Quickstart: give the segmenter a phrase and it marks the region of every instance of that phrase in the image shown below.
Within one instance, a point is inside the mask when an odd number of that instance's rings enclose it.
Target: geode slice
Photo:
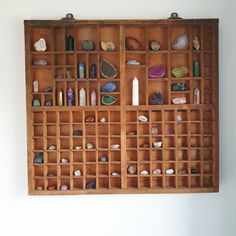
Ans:
[[[39,40],[34,43],[35,50],[38,52],[41,52],[46,51],[47,47],[46,46],[46,40],[44,38],[40,38]]]
[[[132,37],[126,37],[125,40],[126,50],[137,51],[138,51],[142,49],[140,42],[136,39]]]
[[[100,65],[101,75],[106,78],[115,78],[117,75],[117,68],[116,70],[115,66],[105,59],[102,59]]]
[[[105,41],[101,41],[101,46],[102,50],[107,51],[114,51],[115,50],[115,46],[114,42],[110,41],[106,42]]]
[[[117,87],[116,83],[112,82],[107,82],[109,83],[104,84],[100,90],[100,92],[112,92],[116,91]]]
[[[181,67],[176,67],[173,69],[172,70],[172,74],[177,78],[183,77],[185,75],[189,72],[188,68],[185,66],[179,66]]]
[[[163,99],[159,91],[155,92],[151,95],[150,101],[150,105],[162,105],[163,103]]]
[[[165,76],[166,72],[166,68],[162,65],[158,65],[151,67],[148,72],[149,77],[152,78],[161,78]]]
[[[102,98],[102,104],[106,105],[110,105],[114,104],[117,100],[117,98],[109,95],[103,95]]]
[[[173,50],[186,50],[188,47],[188,38],[187,34],[183,34],[176,38],[175,42],[173,43],[171,47],[172,47]]]

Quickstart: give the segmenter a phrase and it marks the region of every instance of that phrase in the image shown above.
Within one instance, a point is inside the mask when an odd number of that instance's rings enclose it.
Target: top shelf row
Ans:
[[[103,25],[99,26],[95,25],[83,25],[67,27],[43,27],[41,26],[32,28],[30,42],[31,40],[31,46],[30,51],[33,52],[45,51],[49,52],[66,51],[99,51],[97,50],[106,51],[120,51],[123,47],[128,51],[145,51],[182,50],[192,49],[196,51],[205,50],[213,50],[212,45],[214,45],[212,41],[213,40],[212,36],[214,33],[214,26],[207,24],[204,24],[191,26],[185,25],[171,26],[167,25],[159,26],[148,25],[142,26],[143,25],[137,26],[127,25],[122,26],[114,25]],[[43,41],[39,41],[43,38],[46,42],[46,48]],[[39,42],[38,43],[35,48],[35,42]],[[44,50],[38,49],[36,48],[43,48]],[[123,41],[125,45],[122,44]]]

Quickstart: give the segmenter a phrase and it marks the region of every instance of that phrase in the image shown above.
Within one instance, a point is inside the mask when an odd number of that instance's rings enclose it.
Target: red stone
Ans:
[[[93,116],[89,116],[85,118],[85,121],[88,122],[95,122],[95,117]]]

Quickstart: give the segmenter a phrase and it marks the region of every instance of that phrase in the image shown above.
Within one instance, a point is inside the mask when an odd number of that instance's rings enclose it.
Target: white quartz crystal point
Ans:
[[[86,106],[86,93],[84,89],[85,88],[81,88],[79,94],[80,101],[79,105],[82,106]]]
[[[91,104],[92,106],[96,106],[96,92],[93,90],[91,94]]]
[[[139,82],[136,76],[133,80],[132,85],[132,105],[136,106],[139,105]]]
[[[33,92],[38,92],[39,91],[38,87],[39,89],[39,84],[38,80],[34,80],[33,85]]]
[[[194,91],[194,104],[200,104],[200,90],[197,88],[195,88]]]

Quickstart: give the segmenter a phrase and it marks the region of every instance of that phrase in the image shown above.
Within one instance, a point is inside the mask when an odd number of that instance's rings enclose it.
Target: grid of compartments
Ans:
[[[186,25],[187,24],[160,25],[126,26],[124,30],[125,37],[134,37],[140,44],[140,50],[137,51],[125,49],[125,60],[126,64],[125,71],[125,76],[127,83],[126,94],[132,94],[132,81],[134,77],[137,77],[139,81],[139,86],[143,88],[140,91],[140,105],[150,105],[150,100],[153,93],[158,91],[162,96],[163,104],[169,105],[173,104],[172,99],[180,97],[186,97],[186,104],[194,104],[194,91],[197,87],[200,91],[200,104],[215,104],[216,100],[215,79],[217,77],[216,64],[215,60],[216,56],[215,46],[217,43],[217,38],[212,36],[217,34],[215,25],[198,23],[200,24]],[[189,45],[187,49],[175,50],[171,47],[177,38],[185,34],[189,40]],[[158,65],[163,65],[166,69],[165,75],[160,78],[151,78],[148,73],[149,69]],[[172,72],[173,68],[185,66],[188,68],[188,72],[182,78],[176,78]],[[176,83],[181,83],[185,84],[186,88],[184,91],[173,91],[172,86]],[[153,51],[150,46],[153,41],[158,41],[160,44],[160,50],[156,51]],[[200,48],[197,50],[193,48],[193,40],[196,36],[199,40]],[[126,63],[130,60],[138,60],[141,65],[130,65]],[[132,105],[132,96],[126,96],[126,105]],[[198,71],[194,73],[194,63],[197,63],[198,67]]]
[[[190,192],[211,192],[218,191],[218,90],[217,48],[218,40],[218,20],[187,20],[125,21],[46,21],[25,21],[27,96],[29,194],[67,194],[100,193],[161,193]],[[111,79],[103,77],[99,64],[103,58],[112,63],[117,70],[117,76]],[[135,76],[139,80],[139,106],[132,106],[132,82]],[[189,43],[187,49],[173,50],[172,43],[182,35],[187,35]],[[163,64],[166,70],[165,75],[160,78],[149,78],[150,67]],[[189,70],[183,77],[177,78],[173,75],[172,69],[185,65]],[[41,38],[45,38],[47,50],[43,52],[35,51],[34,43]],[[128,50],[126,43],[128,37],[135,38],[139,44],[139,50]],[[149,105],[154,92],[160,92],[163,101],[163,105]],[[103,92],[99,90],[108,82],[115,82],[118,88],[112,92]],[[118,99],[113,105],[104,105],[101,98],[105,95],[110,95]],[[104,51],[101,46],[102,41],[115,43],[114,51]],[[92,50],[84,50],[82,43],[88,39],[94,43]],[[186,86],[185,90],[173,91],[172,85],[180,82]],[[173,98],[186,97],[186,103],[181,105],[173,104]],[[151,49],[152,41],[159,41],[160,49],[156,51]],[[193,46],[193,40],[196,36],[199,41],[200,48],[196,50]],[[200,91],[199,102],[195,103],[194,92],[196,88]],[[85,104],[81,105],[81,97],[80,93],[83,88],[85,95]],[[73,38],[73,48],[68,48],[67,41],[69,37]],[[70,88],[73,92],[73,104],[69,99],[67,93]],[[34,61],[45,60],[47,65],[35,65]],[[132,60],[139,60],[139,65],[131,65],[126,62]],[[38,80],[38,91],[34,91],[34,80]],[[42,157],[43,161],[38,163],[33,160]],[[144,116],[148,121],[140,121],[140,116]],[[194,65],[197,61],[198,71],[196,74]],[[133,173],[129,172],[130,167],[134,168]],[[81,64],[84,68],[81,74]]]
[[[114,144],[120,144],[121,140],[120,133],[120,111],[47,111],[39,112],[34,112],[33,125],[33,155],[42,153],[44,157],[44,163],[33,163],[33,173],[34,179],[33,183],[33,188],[37,188],[41,187],[45,190],[60,190],[61,186],[66,184],[69,187],[68,190],[85,190],[88,183],[95,180],[95,185],[93,189],[121,189],[121,155],[120,148],[112,148]],[[86,122],[86,117],[95,116],[95,122]],[[92,149],[87,148],[88,142],[94,145]],[[75,131],[82,130],[82,135],[76,135]],[[107,157],[107,161],[102,162],[100,157]],[[79,170],[81,173],[80,177],[74,173]],[[106,118],[107,122],[100,122],[101,118]],[[56,147],[53,151],[49,149],[52,145]],[[116,173],[115,175],[111,173]]]
[[[132,165],[136,165],[137,169],[136,174],[127,174],[127,188],[131,189],[135,188],[139,189],[148,188],[146,189],[181,188],[198,188],[213,187],[216,185],[215,148],[216,141],[214,135],[215,117],[215,113],[212,109],[207,110],[193,107],[188,109],[171,109],[169,108],[161,110],[133,110],[127,111],[126,120],[126,130],[127,134],[126,141],[126,154],[127,160],[126,164],[127,168]],[[138,118],[141,115],[147,117],[148,121],[144,122],[140,122]],[[148,173],[141,174],[144,169]],[[159,142],[158,146],[153,145],[157,142]],[[172,173],[168,173],[168,170],[172,170]],[[178,117],[183,117],[179,121]]]

